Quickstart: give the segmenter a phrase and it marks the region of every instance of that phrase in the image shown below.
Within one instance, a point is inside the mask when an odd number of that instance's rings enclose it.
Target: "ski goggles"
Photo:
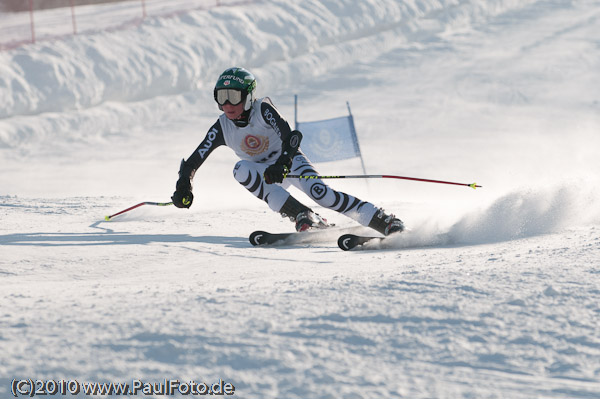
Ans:
[[[232,105],[237,105],[241,103],[243,99],[243,96],[241,91],[233,89],[220,89],[215,92],[215,99],[219,105],[225,105],[227,101]]]

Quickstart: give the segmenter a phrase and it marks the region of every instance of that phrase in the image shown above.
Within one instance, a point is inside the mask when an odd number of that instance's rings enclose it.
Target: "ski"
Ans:
[[[360,232],[364,231],[364,227],[358,227],[356,228],[335,228],[331,232],[332,228],[316,229],[301,232],[273,233],[259,230],[251,233],[248,239],[253,246],[281,246],[334,240],[336,229],[340,233],[345,231],[347,233],[338,237],[338,246],[344,250],[349,250],[373,240],[382,240],[386,237],[359,235],[351,234],[347,231]]]
[[[283,245],[301,244],[315,242],[321,242],[325,240],[332,240],[333,242],[334,237],[343,232],[350,232],[355,231],[356,228],[339,228],[332,224],[325,228],[316,228],[301,232],[273,233],[258,230],[251,233],[249,237],[249,241],[254,246]],[[362,232],[363,227],[359,227]]]
[[[301,232],[279,233],[271,233],[264,231],[255,231],[249,235],[249,240],[253,246],[284,245],[308,243],[321,240],[317,239],[330,229],[326,228],[324,229],[317,229]]]
[[[271,233],[264,231],[255,231],[250,234],[249,239],[250,243],[254,246],[270,245],[279,242],[283,243],[299,233],[295,232],[289,233]]]
[[[362,236],[351,234],[344,234],[338,238],[338,244],[339,248],[346,251],[351,250],[356,247],[361,246],[368,242],[372,242],[374,240],[381,240],[385,237],[367,236]]]

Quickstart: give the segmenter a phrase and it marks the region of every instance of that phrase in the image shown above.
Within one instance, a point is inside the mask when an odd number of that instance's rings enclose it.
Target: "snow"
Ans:
[[[600,398],[600,164],[597,154],[600,143],[600,7],[596,1],[474,0],[321,0],[268,0],[149,17],[139,25],[106,32],[94,30],[0,52],[0,397],[9,397],[13,378],[122,382],[174,380],[233,383],[238,398]],[[259,96],[269,95],[283,114],[293,121],[293,94],[299,94],[299,120],[317,120],[344,115],[350,101],[368,174],[380,173],[482,184],[480,189],[386,179],[329,181],[332,186],[384,207],[403,219],[409,231],[362,251],[340,252],[334,231],[321,242],[273,248],[251,248],[247,238],[253,230],[291,231],[293,227],[245,191],[231,176],[236,157],[227,149],[216,150],[195,176],[195,202],[190,210],[146,205],[106,222],[103,217],[144,201],[169,201],[181,158],[189,157],[219,113],[211,94],[218,73],[233,65],[248,67],[258,78]],[[360,174],[360,162],[354,160],[317,165],[323,174]],[[342,229],[356,224],[334,212],[314,207]],[[101,5],[84,8],[88,12],[107,18]],[[131,4],[110,6],[125,17]]]

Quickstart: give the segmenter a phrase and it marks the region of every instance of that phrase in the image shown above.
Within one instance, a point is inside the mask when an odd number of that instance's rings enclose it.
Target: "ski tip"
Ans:
[[[338,244],[339,248],[345,251],[348,251],[355,247],[356,247],[357,243],[356,242],[358,237],[356,235],[350,234],[344,234],[338,238]]]
[[[382,240],[386,237],[370,236],[362,236],[351,234],[344,234],[338,238],[338,244],[339,248],[345,251],[349,251],[361,246],[369,242],[376,240]]]
[[[263,237],[268,233],[264,231],[255,231],[250,235],[249,239],[250,243],[254,246],[258,246],[264,244]]]

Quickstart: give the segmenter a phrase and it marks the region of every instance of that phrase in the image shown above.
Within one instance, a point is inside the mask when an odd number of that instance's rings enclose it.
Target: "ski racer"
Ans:
[[[404,229],[402,221],[393,215],[389,215],[371,203],[331,188],[320,179],[284,179],[288,173],[317,176],[318,174],[308,158],[300,150],[301,132],[292,129],[268,97],[255,99],[256,85],[255,76],[245,69],[234,67],[226,70],[219,76],[214,89],[214,98],[223,113],[212,126],[203,140],[187,160],[182,160],[175,192],[172,196],[173,204],[179,208],[189,208],[193,202],[192,183],[195,172],[205,161],[215,148],[224,145],[230,147],[241,160],[236,163],[233,172],[234,178],[256,197],[266,202],[271,209],[292,220],[297,231],[328,227],[327,221],[292,196],[286,189],[293,185],[305,193],[320,206],[339,212],[365,226],[370,227],[386,236]]]

